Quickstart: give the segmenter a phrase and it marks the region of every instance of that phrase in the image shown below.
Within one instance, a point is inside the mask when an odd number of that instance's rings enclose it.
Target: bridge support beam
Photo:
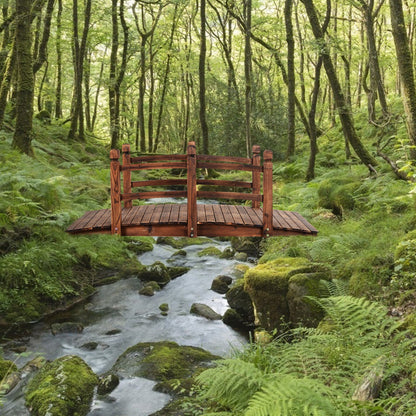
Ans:
[[[120,168],[120,164],[119,160],[120,154],[119,150],[114,150],[114,149],[110,151],[110,160],[111,158],[110,167],[111,189],[111,233],[121,235],[121,226],[122,222],[121,213],[121,191]]]
[[[194,141],[188,143],[187,150],[187,233],[188,237],[197,237],[197,201],[196,178],[196,166],[197,162],[196,157],[196,146]]]
[[[272,151],[266,149],[263,154],[263,236],[268,238],[273,230],[273,165],[272,161],[273,155]]]

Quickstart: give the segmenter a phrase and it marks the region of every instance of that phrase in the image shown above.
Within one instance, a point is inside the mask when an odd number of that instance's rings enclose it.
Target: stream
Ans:
[[[227,356],[236,348],[247,342],[247,338],[219,321],[212,321],[189,313],[193,302],[204,303],[222,315],[228,307],[225,297],[210,290],[212,280],[217,276],[223,274],[232,274],[233,268],[238,262],[209,256],[199,257],[198,252],[208,246],[214,245],[222,250],[229,246],[228,242],[211,241],[204,245],[185,246],[186,256],[175,256],[172,262],[167,260],[178,250],[168,246],[155,244],[153,251],[142,254],[138,257],[141,263],[149,265],[159,260],[168,265],[191,267],[190,271],[168,283],[164,288],[151,297],[139,295],[138,290],[144,285],[136,278],[130,278],[100,287],[87,303],[81,304],[72,309],[66,317],[66,321],[79,322],[84,325],[83,333],[64,333],[53,336],[50,330],[50,323],[41,322],[32,327],[32,334],[26,350],[32,352],[17,358],[18,368],[39,354],[50,360],[69,354],[78,355],[88,363],[95,373],[101,374],[110,369],[116,360],[127,348],[140,342],[170,340],[182,345],[201,347],[216,355]],[[117,416],[146,416],[160,409],[170,400],[170,396],[152,390],[156,383],[143,378],[122,379],[117,388],[110,394],[111,400],[101,400],[95,399],[88,415]],[[30,414],[25,407],[21,389],[15,388],[5,399],[0,414],[6,416],[25,416]],[[162,316],[158,307],[163,303],[169,304],[168,316]],[[88,342],[96,342],[99,346],[94,350],[88,350],[81,347]],[[10,356],[5,358],[16,359],[16,356]]]

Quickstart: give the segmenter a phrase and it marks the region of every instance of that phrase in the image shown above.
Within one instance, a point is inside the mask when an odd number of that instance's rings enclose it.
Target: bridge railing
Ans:
[[[126,144],[122,146],[122,163],[120,163],[120,150],[111,150],[110,154],[111,192],[111,233],[121,235],[122,201],[125,208],[131,208],[133,199],[144,199],[170,197],[178,198],[182,197],[187,199],[187,235],[193,237],[197,235],[197,198],[216,199],[229,199],[252,200],[252,208],[260,208],[260,204],[263,203],[263,224],[264,234],[267,235],[272,228],[273,217],[272,178],[272,152],[268,150],[264,151],[262,165],[259,145],[253,146],[251,158],[204,155],[197,154],[195,142],[189,142],[186,155],[150,155],[135,157],[130,156],[130,145]],[[186,170],[187,174],[186,179],[163,179],[132,181],[131,172],[150,169],[179,169]],[[198,179],[197,174],[197,169],[205,169],[243,171],[251,171],[251,182],[210,179]],[[133,188],[150,186],[154,187],[179,185],[186,187],[186,190],[172,190],[132,192]],[[230,187],[247,189],[249,192],[234,191],[198,190],[197,185]],[[261,193],[261,176],[263,176],[263,193]],[[123,187],[121,185],[121,173],[122,177]]]

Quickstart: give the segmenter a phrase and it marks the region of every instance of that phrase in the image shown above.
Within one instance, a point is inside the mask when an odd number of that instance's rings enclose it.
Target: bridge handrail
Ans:
[[[120,151],[115,149],[110,151],[111,197],[111,233],[121,235],[122,200],[125,208],[132,208],[132,200],[139,199],[170,197],[185,197],[187,201],[187,212],[188,216],[187,227],[188,236],[193,237],[197,236],[197,198],[228,199],[237,199],[252,200],[252,208],[260,208],[260,203],[263,202],[263,231],[266,236],[272,228],[273,219],[272,172],[272,153],[269,149],[263,152],[263,166],[261,162],[260,147],[255,144],[252,149],[253,157],[247,158],[226,156],[200,155],[196,153],[195,142],[188,142],[187,155],[150,155],[135,157],[130,157],[130,145],[125,143],[122,147],[122,163],[120,163]],[[252,171],[252,182],[240,181],[230,181],[211,179],[198,179],[196,173],[199,168],[210,169]],[[131,181],[131,172],[137,170],[160,169],[172,169],[175,168],[187,170],[187,179],[166,179],[135,181]],[[240,192],[208,191],[197,191],[197,185],[222,186],[230,186],[250,189],[251,193]],[[173,185],[186,185],[186,191],[174,191],[170,190],[142,192],[132,192],[132,188],[148,186],[171,186]],[[263,173],[263,194],[261,194],[261,173]],[[123,173],[123,187],[121,187],[121,173]]]

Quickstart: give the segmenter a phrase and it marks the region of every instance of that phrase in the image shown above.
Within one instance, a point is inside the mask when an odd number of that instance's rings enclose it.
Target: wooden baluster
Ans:
[[[252,174],[252,193],[255,194],[259,195],[260,194],[261,182],[261,174],[259,170],[255,171],[253,169]],[[258,167],[262,166],[261,165],[260,146],[256,145],[253,145],[252,150],[252,165]],[[252,201],[252,207],[255,208],[260,208],[260,202],[258,201]]]
[[[264,237],[269,237],[271,232],[273,229],[273,165],[272,161],[273,155],[272,151],[266,149],[263,154],[263,216],[263,233]]]
[[[120,154],[119,150],[114,149],[110,151],[110,160],[111,158],[110,166],[111,188],[111,233],[121,235],[121,192],[120,169],[120,164],[119,160]]]
[[[123,193],[131,193],[131,171],[129,170],[125,170],[127,171],[123,171]],[[130,145],[125,143],[122,147],[122,160],[123,166],[129,165],[131,164],[130,157]],[[131,208],[132,206],[132,201],[124,201],[124,207],[127,208]]]
[[[195,142],[188,142],[187,153],[187,233],[188,237],[197,237],[197,202],[196,197],[197,193],[196,186],[196,149]]]

